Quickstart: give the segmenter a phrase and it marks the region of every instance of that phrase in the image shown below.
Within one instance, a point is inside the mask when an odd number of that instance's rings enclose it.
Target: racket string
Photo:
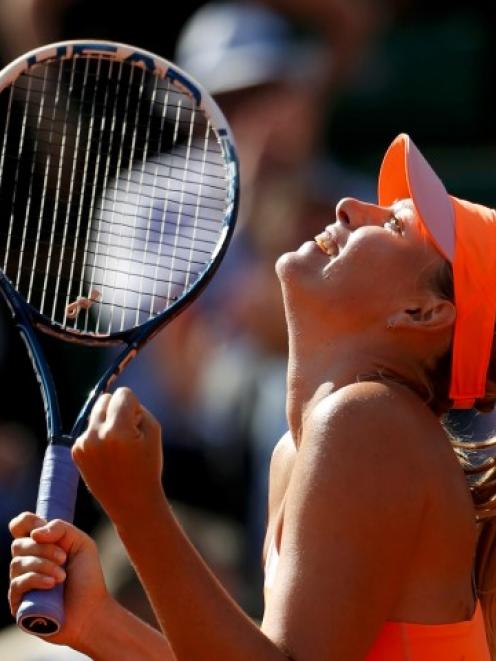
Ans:
[[[157,107],[162,107],[166,111],[170,111],[170,116],[175,115],[178,105],[183,106],[185,99],[187,98],[185,94],[176,90],[171,85],[167,80],[168,89],[167,102],[154,101]],[[20,90],[24,90],[28,87],[22,85],[22,81],[31,79],[34,81],[39,81],[43,79],[43,76],[37,76],[32,73],[25,73],[16,86]],[[100,104],[96,103],[94,109],[99,114],[105,113],[106,108],[104,103]],[[135,130],[145,128],[147,123],[142,123],[138,121],[133,124]],[[178,129],[182,123],[189,130],[189,119],[179,119],[178,124]],[[84,103],[84,99],[80,99],[79,108],[79,112],[83,115],[85,110]],[[93,77],[90,70],[86,76],[86,81],[92,77],[101,78],[101,76],[94,74]],[[86,58],[76,57],[71,59],[77,62],[78,59],[88,61],[92,59],[97,60],[97,58]],[[31,95],[42,94],[37,90],[32,88]],[[53,123],[63,123],[63,119],[55,119]],[[177,103],[170,103],[170,97],[176,98]],[[109,60],[109,66],[112,66],[114,60]],[[76,70],[74,78],[77,79],[78,73]],[[82,79],[84,85],[84,73]]]
[[[130,309],[121,304],[95,300],[94,302],[98,302],[100,306],[109,308],[113,305],[119,308]],[[123,293],[128,290],[132,294],[140,295],[139,289],[116,286]],[[43,292],[43,286],[37,286],[36,281],[33,287],[33,292]],[[116,269],[116,273],[124,276],[128,273],[125,269],[119,270]],[[158,282],[166,285],[169,283],[169,279],[163,280],[158,279]],[[178,280],[172,283],[182,287],[182,281]],[[23,269],[26,273],[29,273],[29,267],[27,266],[23,267]],[[178,296],[173,296],[168,300],[174,301],[178,299]],[[103,286],[97,280],[95,283],[95,287]],[[143,307],[140,311],[143,312],[148,312],[148,308]],[[178,274],[182,273],[186,273],[186,271],[178,269]],[[155,310],[154,314],[158,314],[159,310]],[[161,295],[162,299],[167,297]]]
[[[34,278],[36,271],[37,273],[38,249],[41,238],[42,224],[44,213],[45,196],[43,196],[42,203],[38,219],[37,229],[35,243],[35,252],[33,259],[27,298],[28,303],[31,301]],[[40,109],[37,128],[33,150],[36,154],[38,149],[39,135],[43,115],[44,97],[43,101],[40,105]],[[57,83],[55,101],[52,111],[52,119],[55,117],[57,104],[59,99],[60,79],[61,70],[59,69],[59,75]],[[48,154],[45,165],[43,190],[46,190],[47,179],[50,167],[51,159],[51,154]],[[30,184],[30,199],[32,198],[32,194],[34,182],[34,167],[31,169]],[[44,69],[44,86],[46,86],[48,75],[48,69]],[[36,161],[33,157],[32,165],[34,166]],[[53,135],[49,132],[49,141]]]
[[[169,211],[170,189],[170,183],[171,179],[167,178],[164,198],[164,202],[160,219],[159,227],[160,227],[158,240],[160,245],[164,240],[164,233],[167,223],[166,219]],[[152,315],[154,310],[157,293],[157,288],[158,280],[157,280],[159,265],[159,259],[157,255],[155,262],[154,274],[155,278],[152,287],[152,293],[150,301],[150,315]],[[160,119],[160,138],[161,140],[164,131],[166,116],[166,108],[168,107],[169,97],[171,90],[169,85],[166,91]],[[155,170],[155,180],[157,176],[157,170]]]
[[[89,291],[94,291],[95,287],[100,286],[95,281],[97,261],[97,254],[100,254],[100,243],[102,230],[101,225],[97,219],[96,226],[96,245],[91,274],[90,278]],[[109,131],[111,145],[114,139],[117,120],[117,102],[118,94],[115,94],[112,107]],[[105,191],[107,189],[110,170],[110,150],[106,150],[103,180],[103,185]],[[102,305],[98,306],[97,317],[95,325],[95,332],[100,333],[100,325]],[[107,83],[109,88],[110,87],[114,65],[113,61],[107,71]],[[117,75],[117,84],[120,88],[122,73],[122,65],[120,62]],[[108,255],[104,252],[104,282],[107,273],[108,261]],[[86,332],[88,331],[89,311],[86,311],[85,325],[84,328]],[[102,117],[107,118],[106,112]],[[102,130],[102,134],[104,126],[102,123]],[[96,205],[95,211],[99,208]],[[107,99],[108,88],[106,94]]]
[[[185,183],[187,170],[185,167],[183,174],[183,179],[181,183],[181,189],[179,194],[178,217],[178,221],[175,228],[174,237],[173,255],[172,258],[171,269],[174,269],[177,252],[178,232],[183,212],[185,189]],[[188,163],[191,148],[194,116],[190,118],[187,146],[186,147],[185,163]],[[181,114],[182,106],[178,103],[176,119],[175,142],[177,139],[177,129],[179,125],[179,121]],[[167,298],[170,298],[171,292],[171,283],[170,283],[167,290]]]
[[[63,136],[63,148],[59,151],[60,157],[57,178],[55,204],[52,223],[49,250],[45,272],[45,276],[43,296],[40,313],[44,314],[45,297],[47,290],[47,281],[53,254],[54,242],[54,238],[58,216],[58,212],[61,192],[63,167],[66,141]],[[60,246],[60,255],[57,268],[57,275],[55,287],[55,291],[53,295],[51,319],[55,319],[57,303],[59,297],[60,285],[60,277],[66,251],[67,239],[69,232],[69,224],[64,222],[62,242]],[[78,117],[75,138],[75,143],[73,157],[70,172],[70,176],[67,209],[70,210],[72,203],[75,187],[75,163],[77,158],[79,145],[81,138],[81,117]],[[74,86],[76,61],[72,60],[71,67],[69,85],[65,106],[64,137],[72,119],[69,114],[71,92]],[[66,318],[65,311],[61,324],[65,326]],[[42,194],[44,200],[46,197],[46,189],[44,188]],[[86,75],[88,67],[86,61],[85,71]],[[59,66],[59,70],[62,71],[62,62]]]
[[[31,304],[56,323],[84,333],[110,334],[136,326],[166,309],[189,290],[207,269],[221,239],[228,200],[226,180],[228,176],[220,139],[208,118],[189,95],[183,94],[168,80],[159,78],[145,69],[129,64],[92,56],[36,65],[36,72],[21,77],[21,95],[32,100],[24,105],[22,121],[10,119],[17,106],[11,91],[0,94],[0,115],[6,128],[0,154],[0,204],[11,206],[9,230],[0,233],[6,274],[12,279],[14,268],[19,289]],[[10,175],[4,177],[2,171],[10,169]],[[27,189],[27,201],[21,199]]]
[[[79,287],[77,296],[77,300],[81,299],[83,294],[83,284],[85,284],[85,277],[88,261],[88,252],[90,236],[92,232],[92,225],[96,193],[97,187],[91,184],[90,199],[90,204],[88,214],[89,220],[86,227],[86,231],[84,241],[83,257],[79,279]],[[95,118],[97,118],[95,107],[97,95],[97,87],[96,82],[93,89],[93,108],[92,117],[90,122],[88,142],[91,144],[92,136],[95,129]],[[89,160],[89,149],[86,153],[84,173],[86,182]],[[101,154],[98,150],[94,170],[95,173],[99,171]],[[105,125],[106,117],[106,112],[100,116],[100,122],[101,134]],[[86,315],[83,328],[86,333],[88,329],[88,312],[89,306],[86,310]],[[102,59],[97,59],[97,79],[99,79]],[[95,289],[91,285],[91,280],[88,289],[90,298]],[[106,87],[104,94],[104,105],[108,94],[108,87]],[[82,214],[82,199],[77,213]],[[69,301],[67,301],[65,312],[67,316]]]
[[[196,237],[197,233],[198,225],[199,214],[202,197],[202,183],[198,187],[196,201],[194,221],[193,237],[192,242],[190,249],[190,253],[188,257],[188,262],[191,263],[192,257],[192,252]],[[206,154],[205,151],[207,146],[210,133],[210,123],[211,122],[207,121],[204,139],[204,158],[202,164],[202,175],[205,169],[205,158]],[[190,284],[190,270],[189,268],[186,283],[187,288]],[[203,177],[201,177],[200,181],[203,182]]]
[[[120,148],[118,152],[118,173],[120,174],[122,167],[122,161],[124,157],[124,138],[129,106],[131,99],[129,87],[125,96],[125,112],[126,121],[122,123],[121,134]],[[114,281],[112,285],[112,304],[111,306],[107,332],[110,333],[112,330],[114,317],[114,313],[116,309],[116,295],[119,290],[118,282],[114,272]],[[132,137],[130,154],[128,164],[128,171],[132,161],[132,156],[135,146],[135,134]],[[116,205],[117,200],[114,193],[114,198],[112,203],[111,218],[111,222],[114,222],[115,217]],[[125,187],[124,200],[127,201],[128,197],[129,187],[130,181],[128,176],[125,180]],[[132,67],[130,75],[130,84],[132,85],[134,79],[135,69]],[[121,323],[120,330],[123,330],[123,326]],[[122,246],[122,240],[118,243]],[[126,297],[126,291],[123,296]]]
[[[16,288],[19,285],[20,273],[22,269],[22,264],[27,231],[30,217],[30,210],[33,194],[33,182],[35,166],[35,160],[32,159],[29,177],[29,184],[25,214],[26,220],[23,230],[23,234],[21,243],[20,256],[18,268],[18,272],[16,282]],[[42,108],[43,110],[47,80],[47,73],[45,70],[42,85],[42,99],[39,108],[37,119],[37,124],[36,128],[38,129],[41,124]],[[34,274],[35,266],[33,265],[28,292],[28,301],[30,297],[29,291],[32,287],[32,283]],[[37,142],[39,134],[37,129],[35,136],[33,149],[36,153],[37,147]],[[38,229],[41,222],[42,214],[40,214]]]
[[[148,245],[150,237],[152,222],[152,212],[150,208],[146,222],[145,244],[143,249],[146,255],[148,249]],[[138,307],[141,307],[141,299],[143,291],[145,272],[145,268],[143,263],[140,275],[139,291],[140,289]],[[145,172],[145,164],[146,158],[143,158],[140,176],[140,195],[143,191],[143,188]],[[153,184],[151,194],[152,199],[156,197],[157,191],[156,192],[157,172],[158,167],[157,165],[153,175]],[[155,77],[151,99],[151,105],[153,106],[156,100],[158,84],[158,79]],[[150,123],[151,115],[149,119],[145,141],[146,150],[148,154],[148,149],[150,133],[151,121]],[[135,321],[136,325],[139,324],[139,318],[140,314],[138,308],[136,311]],[[161,122],[161,132],[163,128],[163,124]]]
[[[131,153],[128,164],[126,186],[127,186],[126,195],[126,201],[131,184],[131,179],[130,174],[134,164],[136,145],[137,134],[135,130],[133,134]],[[141,76],[139,84],[138,99],[135,112],[135,126],[136,126],[143,99],[143,94],[145,82],[145,69],[141,69]],[[120,331],[124,330],[126,316],[124,310],[127,306],[128,289],[130,282],[130,276],[128,272],[126,290],[124,293],[124,305],[121,311]],[[144,166],[146,158],[146,154],[148,147],[146,140],[148,136],[146,135],[144,145],[144,157],[141,162],[142,162],[141,172],[140,176],[142,181],[144,173]],[[135,242],[136,230],[136,223],[133,227],[133,235],[131,239],[131,251],[133,254],[136,250]],[[139,314],[138,310],[141,304],[141,296],[138,292],[138,300],[136,306],[136,311],[137,317],[134,325],[139,325]],[[138,184],[137,205],[139,208],[141,192],[140,185]],[[148,121],[150,121],[150,112],[148,115]],[[149,132],[149,124],[146,131]],[[138,284],[139,291],[142,288]]]
[[[203,161],[203,149],[192,145],[190,151],[190,166],[196,163],[201,165]],[[48,151],[54,147],[60,147],[62,143],[51,142],[39,137],[37,142],[41,145],[46,145]],[[181,147],[181,143],[177,144],[178,152],[176,156],[179,163],[171,166],[177,169],[181,170],[181,165],[184,160],[184,155],[180,153]],[[52,136],[60,136],[61,142],[64,137],[64,133],[56,130],[40,127],[40,135],[44,132],[51,132]],[[206,158],[206,164],[214,168],[219,166],[219,171],[223,166],[214,158],[210,159]],[[88,148],[102,151],[101,147],[97,141],[86,147]],[[212,147],[207,150],[208,153],[214,156],[218,154],[218,150]],[[154,164],[163,165],[161,161],[150,158],[147,163]],[[206,176],[211,176],[217,179],[223,175],[220,174],[210,175],[206,172]],[[17,158],[17,154],[11,154],[9,158]],[[83,118],[88,121],[91,117],[88,115]],[[41,117],[46,121],[50,121],[48,117]],[[162,175],[165,180],[169,175]],[[137,151],[144,150],[138,146]],[[219,190],[223,190],[222,186],[218,186]],[[171,159],[175,156],[172,152]],[[198,156],[194,155],[198,152]],[[188,122],[184,121],[185,125]],[[181,179],[177,178],[178,182]]]
[[[78,250],[80,237],[83,244],[82,258],[81,275],[83,275],[86,264],[87,257],[85,249],[85,240],[84,233],[85,229],[81,227],[83,219],[83,209],[85,202],[85,195],[88,191],[86,184],[89,173],[89,158],[90,154],[89,150],[85,149],[84,154],[81,188],[84,194],[78,196],[76,230],[74,245],[72,256],[69,287],[66,292],[64,310],[63,325],[67,325],[68,307],[72,300],[81,296],[82,290],[82,281],[78,292],[77,283],[74,282],[74,274],[80,251]],[[95,83],[91,93],[91,86],[88,86],[88,76],[91,59],[86,58],[85,63],[85,70],[82,85],[82,91],[81,95],[83,102],[87,92],[91,96],[93,105],[94,104],[97,92],[97,86]],[[94,129],[94,110],[91,114],[86,140],[91,143],[91,139]],[[94,188],[92,185],[89,191],[90,197],[90,207],[88,214],[91,212],[91,205],[94,193]],[[100,72],[101,59],[97,58],[97,74],[96,81]],[[86,227],[86,236],[91,223],[91,215],[88,215],[89,221]],[[54,315],[56,302],[58,296],[54,296],[54,308],[52,311],[52,318]]]
[[[186,241],[178,247],[186,251],[194,248],[195,253],[211,254],[213,246],[217,243],[215,236],[210,239],[206,236],[192,244],[191,233],[185,234],[179,233],[178,237]],[[113,232],[112,228],[106,229],[101,229],[107,225],[103,224],[97,226],[100,236],[100,241],[95,240],[89,243],[95,245],[92,251],[88,246],[88,253],[95,255],[101,254],[105,256],[105,253],[98,249],[100,243],[104,250],[108,245],[102,243],[104,236],[106,241],[112,241],[117,238],[126,239],[131,239],[133,235]],[[162,252],[162,248],[174,247],[173,243],[168,243],[162,232],[161,239],[150,243],[147,252],[153,256],[166,257],[172,255]],[[35,247],[50,246],[51,241],[40,237],[35,240],[24,242],[28,244],[32,243]],[[151,229],[150,234],[160,234],[161,230],[169,224],[174,226],[173,223],[164,222],[159,229]],[[209,228],[201,227],[202,234],[213,234],[213,230]],[[185,230],[194,228],[193,224],[183,224],[182,229]],[[130,228],[131,226],[121,223],[119,223],[120,228]],[[55,233],[52,238],[64,237],[64,235]],[[0,239],[9,235],[0,231]],[[138,239],[141,243],[145,243],[145,239]],[[22,253],[23,249],[19,249],[19,255]],[[142,245],[138,248],[145,249]],[[116,250],[115,244],[113,249]]]
[[[169,284],[180,286],[184,284],[183,280],[174,279],[168,272],[166,268],[162,266],[162,271],[168,274],[167,277],[162,277],[161,274],[145,275],[144,277],[150,284],[156,282],[157,284],[166,286]],[[129,268],[121,268],[117,265],[106,269],[99,268],[102,274],[100,281],[95,278],[94,285],[102,288],[105,284],[104,277],[110,273],[117,275],[129,275]],[[142,260],[130,258],[126,254],[124,260],[114,254],[100,252],[94,256],[102,257],[106,257],[117,262],[123,261],[141,270],[143,266]],[[192,272],[190,261],[182,260],[186,263],[183,267],[177,266],[175,271],[176,275],[186,275]],[[200,276],[202,271],[208,266],[208,260],[194,262],[197,265],[196,276]],[[69,276],[50,274],[47,280],[59,278],[68,285],[71,281]],[[26,274],[31,274],[32,270],[30,264],[22,267],[21,271]],[[144,266],[150,270],[155,269],[155,264],[148,262]],[[50,287],[43,284],[42,288],[37,287],[39,292],[46,288],[50,292]],[[30,254],[28,250],[24,250],[24,254],[33,255],[34,251]],[[36,290],[35,284],[36,280],[33,280],[33,290]],[[211,252],[205,252],[205,256],[210,256]],[[172,259],[172,254],[164,256]],[[120,289],[124,292],[126,288],[122,286]]]
[[[156,193],[180,192],[182,188],[173,188],[167,185],[170,181],[182,182],[180,177],[161,175],[156,180],[164,180],[166,185],[162,186],[157,183],[155,185]],[[223,204],[224,200],[219,194],[215,195],[202,194],[202,199],[219,202]],[[225,191],[225,186],[216,186],[208,181],[208,189],[216,190],[223,194]],[[211,206],[207,204],[202,204],[202,209],[217,211],[221,211],[223,206]],[[150,160],[146,163],[164,168],[164,163],[156,162]],[[184,206],[196,207],[196,202],[188,202],[184,201]],[[198,187],[203,184],[192,180],[188,185]],[[143,189],[153,188],[153,184],[143,182]],[[88,187],[99,189],[98,182],[94,181]],[[105,202],[112,201],[103,194],[100,199]],[[119,192],[125,192],[125,189],[117,185],[115,189]],[[17,161],[19,157],[6,155],[6,157]],[[214,176],[217,181],[221,178],[219,175],[206,175],[209,176]],[[131,177],[130,181],[137,185],[139,182],[135,180]],[[56,169],[63,172],[62,165]],[[95,210],[102,209],[102,207],[95,206]],[[188,174],[198,174],[190,170]],[[174,168],[182,172],[184,169]],[[46,195],[48,201],[50,198],[49,194]],[[195,195],[191,191],[188,195]]]
[[[15,171],[12,196],[12,209],[10,215],[8,237],[6,251],[5,263],[8,264],[9,254],[12,238],[15,217],[14,216],[15,203],[17,195],[20,177],[20,164],[18,164]],[[19,141],[19,150],[22,154],[26,132],[27,116],[27,112],[31,90],[31,82],[27,89],[26,101],[25,101],[22,118]],[[18,286],[19,279],[17,274],[16,279],[15,277],[16,286]],[[12,93],[15,94],[15,84],[12,88]],[[23,234],[24,232],[24,224],[23,226]]]

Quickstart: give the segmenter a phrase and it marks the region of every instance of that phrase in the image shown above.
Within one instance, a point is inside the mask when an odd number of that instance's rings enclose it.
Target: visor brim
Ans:
[[[384,157],[380,171],[378,185],[378,201],[381,206],[391,206],[396,200],[410,198],[414,205],[419,217],[432,239],[435,246],[447,260],[453,263],[455,254],[455,214],[451,200],[442,182],[407,134],[400,134],[390,145]]]

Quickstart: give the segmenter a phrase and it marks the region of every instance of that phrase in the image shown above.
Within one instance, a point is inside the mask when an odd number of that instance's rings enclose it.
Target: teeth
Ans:
[[[315,240],[320,249],[327,255],[332,257],[336,256],[338,251],[336,243],[331,239],[327,232],[323,232],[315,237]]]

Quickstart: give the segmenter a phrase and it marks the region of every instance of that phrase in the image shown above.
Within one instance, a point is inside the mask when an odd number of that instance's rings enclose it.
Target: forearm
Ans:
[[[287,657],[267,638],[226,592],[208,568],[181,529],[164,498],[158,498],[152,507],[139,515],[127,514],[116,527],[147,592],[158,619],[169,640],[179,661],[217,661],[224,658],[233,661],[287,661]]]
[[[141,620],[125,609],[116,602],[112,601],[104,616],[95,618],[92,629],[81,633],[81,642],[78,649],[95,661],[113,661],[117,658],[121,661],[177,661],[167,640],[164,635]]]

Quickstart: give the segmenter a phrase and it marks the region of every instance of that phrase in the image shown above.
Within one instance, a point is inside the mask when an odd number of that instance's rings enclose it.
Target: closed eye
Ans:
[[[394,216],[384,223],[384,227],[393,231],[399,234],[404,234],[404,225],[403,221],[399,218]]]

